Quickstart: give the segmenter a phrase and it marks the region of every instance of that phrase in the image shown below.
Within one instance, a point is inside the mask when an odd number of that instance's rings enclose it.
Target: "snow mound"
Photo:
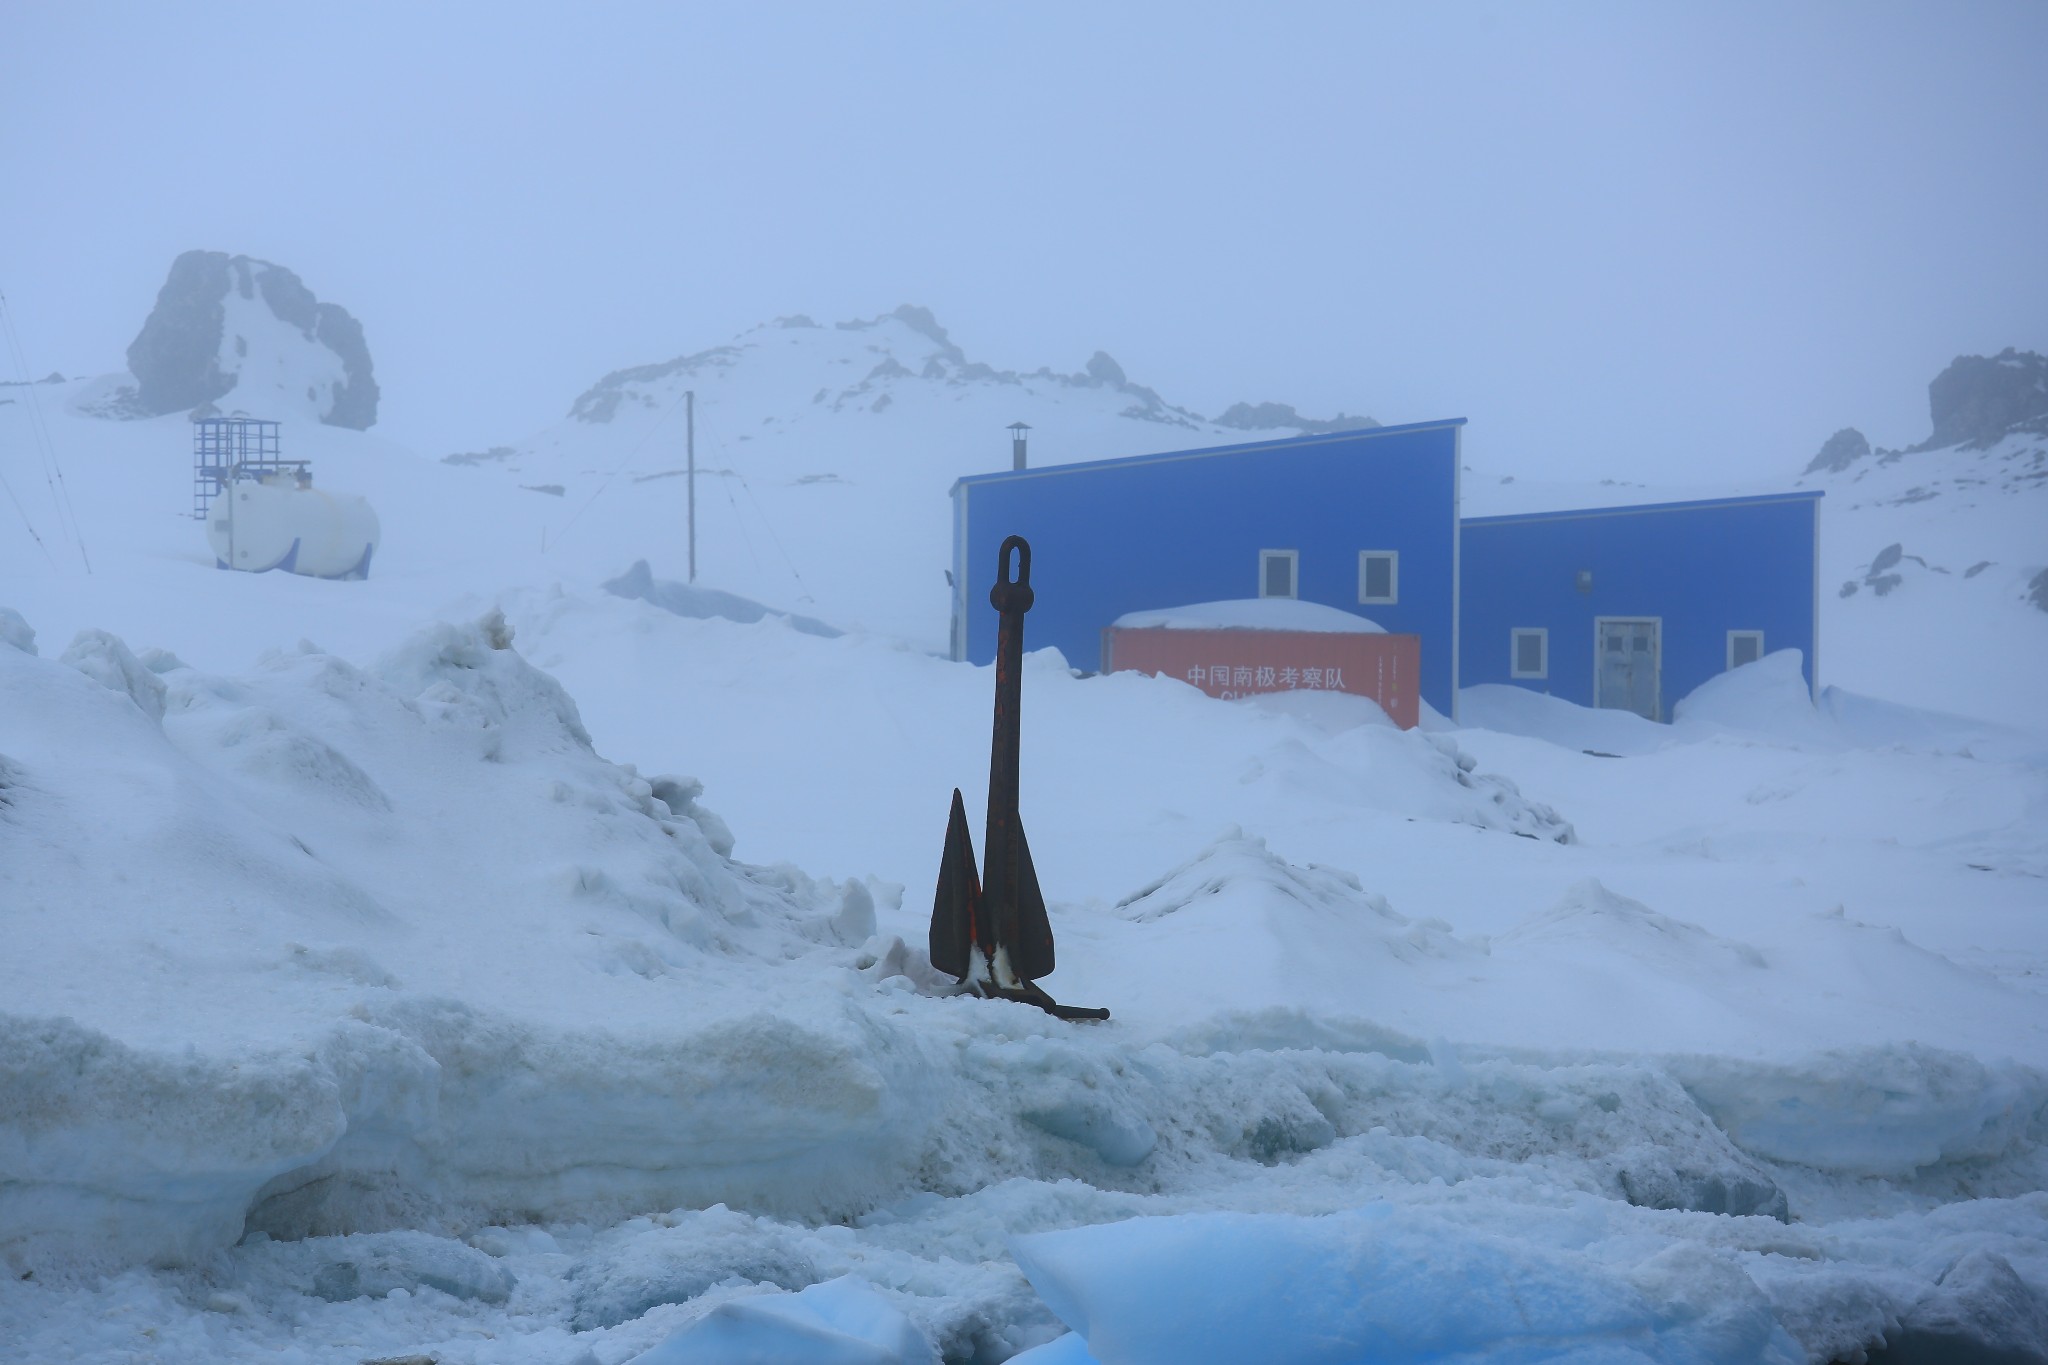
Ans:
[[[1525,796],[1513,780],[1501,774],[1479,771],[1476,759],[1446,734],[1374,724],[1374,712],[1342,705],[1307,708],[1287,706],[1246,708],[1299,723],[1301,730],[1262,747],[1239,771],[1245,786],[1271,789],[1276,797],[1309,798],[1453,824],[1461,824],[1564,845],[1576,841],[1572,824],[1550,805]],[[1171,679],[1146,680],[1157,687],[1193,692]],[[1196,695],[1201,706],[1235,706]]]
[[[1459,726],[1538,738],[1565,748],[1614,756],[1631,756],[1652,753],[1674,742],[1673,729],[1624,710],[1588,708],[1564,699],[1510,684],[1484,684],[1459,690]]]
[[[34,631],[19,613],[10,608],[0,607],[0,644],[31,655],[37,654]]]
[[[1841,747],[1841,737],[1817,711],[1803,673],[1803,654],[1797,649],[1783,649],[1712,677],[1673,705],[1673,726],[1681,728],[1693,727],[1765,736],[1780,743]]]
[[[1232,829],[1180,867],[1117,902],[1116,910],[1139,924],[1211,909],[1235,919],[1254,913],[1265,919],[1276,940],[1298,949],[1320,942],[1323,953],[1341,952],[1331,940],[1342,938],[1352,950],[1369,945],[1368,953],[1404,960],[1465,957],[1481,951],[1457,939],[1443,921],[1413,921],[1394,910],[1384,897],[1365,891],[1354,873],[1315,865],[1295,866],[1271,852],[1263,838]],[[1272,970],[1284,972],[1295,953],[1283,949]],[[1354,966],[1359,964],[1351,952],[1344,953]]]
[[[117,693],[127,697],[146,715],[160,724],[165,712],[166,685],[120,640],[104,631],[90,630],[80,633],[61,657],[61,661]]]
[[[636,1365],[760,1365],[764,1362],[802,1361],[809,1365],[932,1365],[936,1358],[929,1344],[902,1313],[858,1277],[846,1276],[791,1293],[728,1300],[657,1348],[634,1358]]]
[[[1572,885],[1556,905],[1522,921],[1491,940],[1495,954],[1538,957],[1555,952],[1574,957],[1588,950],[1622,955],[1674,977],[1743,968],[1764,969],[1764,955],[1751,945],[1724,939],[1696,925],[1672,919],[1639,902],[1613,893],[1596,880],[1588,879]]]
[[[1112,622],[1114,628],[1200,630],[1237,629],[1326,633],[1386,633],[1377,623],[1348,611],[1318,603],[1293,598],[1260,598],[1216,601],[1171,608],[1126,613]]]
[[[802,633],[833,639],[844,633],[814,618],[784,612],[726,591],[654,578],[646,560],[638,560],[623,574],[602,584],[603,589],[619,597],[642,600],[678,616],[699,619],[723,619],[746,625],[773,617]]]

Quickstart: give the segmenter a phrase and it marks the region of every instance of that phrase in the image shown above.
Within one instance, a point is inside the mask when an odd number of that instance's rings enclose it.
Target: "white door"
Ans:
[[[1661,668],[1660,621],[1654,618],[1605,618],[1596,618],[1596,707],[1628,710],[1652,720],[1660,720]]]

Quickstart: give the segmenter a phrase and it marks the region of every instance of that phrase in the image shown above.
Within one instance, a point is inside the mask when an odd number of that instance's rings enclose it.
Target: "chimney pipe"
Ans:
[[[1028,424],[1018,421],[1009,427],[1013,434],[1013,470],[1024,470],[1027,465],[1025,433],[1031,429]]]

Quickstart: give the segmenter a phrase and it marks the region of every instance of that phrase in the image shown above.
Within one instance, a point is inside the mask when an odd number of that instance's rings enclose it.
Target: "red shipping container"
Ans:
[[[1294,690],[1337,691],[1367,697],[1379,704],[1400,728],[1413,728],[1419,720],[1419,636],[1403,634],[1237,628],[1109,627],[1103,631],[1104,671],[1136,671],[1182,679],[1214,697],[1229,699]]]

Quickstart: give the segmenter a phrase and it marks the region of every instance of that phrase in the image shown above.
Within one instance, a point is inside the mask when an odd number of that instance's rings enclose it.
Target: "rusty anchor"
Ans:
[[[930,959],[937,968],[961,979],[975,994],[1032,1004],[1063,1020],[1107,1020],[1108,1009],[1065,1006],[1054,1001],[1034,980],[1053,973],[1055,960],[1053,936],[1018,811],[1023,617],[1035,602],[1030,582],[1030,546],[1022,536],[1010,536],[1000,546],[998,577],[989,598],[999,615],[994,715],[983,867],[978,877],[960,789],[954,789],[929,934]]]

